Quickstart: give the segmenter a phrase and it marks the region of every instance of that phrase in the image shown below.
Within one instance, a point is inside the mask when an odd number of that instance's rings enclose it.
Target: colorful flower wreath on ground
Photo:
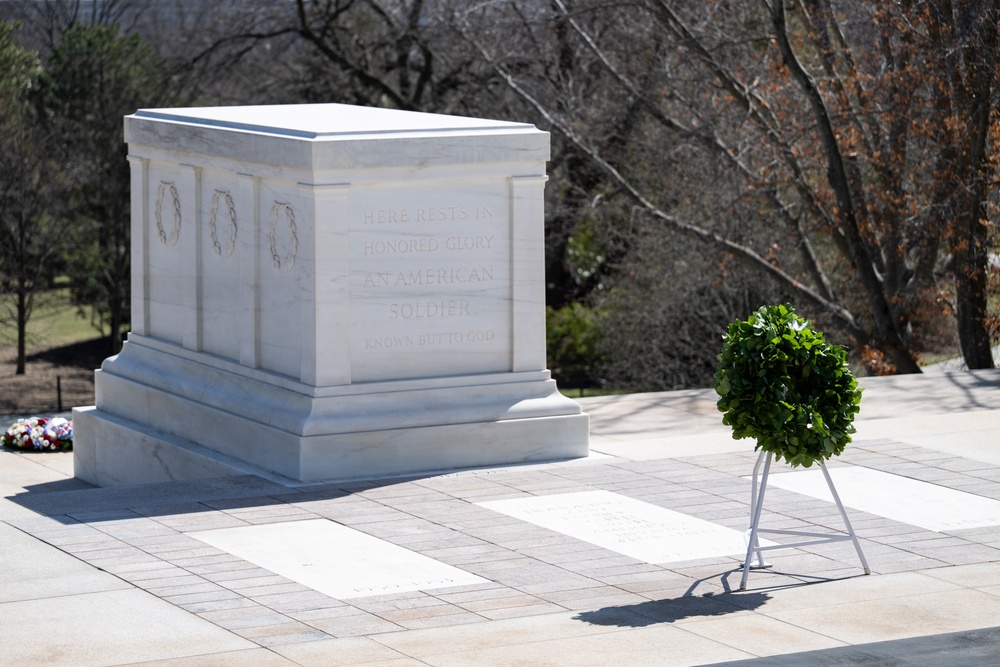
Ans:
[[[63,418],[34,417],[15,421],[4,433],[0,441],[3,446],[21,450],[60,451],[72,449],[73,427],[72,422]]]

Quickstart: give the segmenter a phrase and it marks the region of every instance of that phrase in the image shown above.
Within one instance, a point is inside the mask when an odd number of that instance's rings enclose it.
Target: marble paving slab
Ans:
[[[487,583],[486,579],[326,519],[308,520],[189,532],[190,536],[284,577],[340,600],[367,596]]]
[[[847,507],[938,532],[969,528],[1000,525],[1000,501],[926,482],[863,467],[841,467],[828,468],[842,503]],[[769,475],[768,485],[833,502],[832,496],[820,470],[807,470]]]
[[[483,502],[478,505],[570,536],[648,563],[657,564],[726,556],[744,556],[746,549],[745,534],[717,524],[608,491],[582,492]],[[761,544],[773,544],[764,540]]]

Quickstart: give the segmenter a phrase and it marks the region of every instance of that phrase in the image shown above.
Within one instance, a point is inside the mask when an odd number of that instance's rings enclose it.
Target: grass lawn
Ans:
[[[99,337],[101,333],[91,324],[89,319],[80,315],[76,307],[71,303],[68,287],[38,292],[35,296],[35,304],[28,323],[27,338],[27,349],[54,347]],[[15,346],[17,342],[17,332],[15,320],[16,302],[13,296],[8,294],[0,294],[0,346]]]
[[[107,343],[86,317],[82,317],[71,302],[68,289],[62,287],[37,293],[34,308],[28,325],[26,374],[16,375],[16,347],[15,300],[8,294],[0,295],[0,399],[0,415],[43,415],[67,411],[70,407],[94,404],[94,370],[108,354]]]

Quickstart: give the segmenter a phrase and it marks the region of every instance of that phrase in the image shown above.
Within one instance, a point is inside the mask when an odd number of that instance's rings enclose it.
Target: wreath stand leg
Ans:
[[[870,569],[859,541],[834,485],[831,477],[823,461],[818,462],[847,531],[846,534],[790,530],[766,529],[759,528],[770,465],[772,460],[772,453],[760,451],[753,472],[751,498],[751,523],[746,554],[742,566],[743,570],[739,589],[745,591],[750,570],[770,567],[763,559],[763,551],[792,548],[848,540],[852,541],[866,575],[870,574]],[[760,546],[759,541],[761,533],[787,535],[816,538],[805,542]],[[759,487],[757,482],[758,474],[763,461],[763,470]],[[753,564],[754,555],[756,555],[757,565]]]

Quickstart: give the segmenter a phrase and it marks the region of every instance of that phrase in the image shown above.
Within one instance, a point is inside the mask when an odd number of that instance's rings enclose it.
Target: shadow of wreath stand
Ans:
[[[734,439],[755,437],[759,454],[753,470],[751,496],[751,520],[740,588],[745,591],[750,570],[770,567],[763,559],[764,550],[786,549],[849,540],[853,542],[865,574],[870,574],[869,565],[824,461],[841,453],[854,432],[853,420],[859,409],[862,392],[848,367],[846,351],[830,344],[788,305],[763,306],[744,321],[735,321],[729,325],[715,378],[719,410],[724,413],[723,423],[732,427]],[[784,459],[793,467],[819,465],[845,525],[846,533],[767,529],[759,527],[772,459]],[[787,544],[760,546],[761,534],[783,535],[809,539]]]

